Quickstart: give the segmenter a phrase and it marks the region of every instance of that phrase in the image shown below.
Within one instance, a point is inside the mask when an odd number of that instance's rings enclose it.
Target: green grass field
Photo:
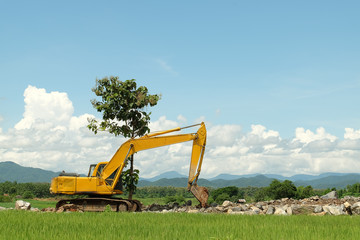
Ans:
[[[112,212],[96,213],[58,213],[30,212],[9,210],[0,212],[0,239],[172,239],[287,239],[358,239],[360,235],[360,217],[356,216],[273,216],[260,215],[252,216],[218,214],[160,213],[116,213]]]
[[[57,201],[39,200],[28,199],[24,199],[24,201],[29,202],[31,203],[31,207],[37,208],[41,210],[41,209],[49,207],[55,207]],[[135,197],[134,199],[140,200],[143,205],[149,205],[154,203],[163,205],[166,204],[164,198],[137,198]],[[10,208],[14,208],[16,200],[15,200],[11,202],[0,202],[0,206],[3,207]],[[186,202],[187,200],[191,200],[194,206],[200,203],[194,198],[185,198]]]
[[[49,201],[43,200],[45,201],[40,200],[26,199],[23,200],[31,203],[31,207],[37,208],[41,210],[41,209],[49,207],[55,207],[57,201]],[[2,207],[9,208],[15,208],[15,204],[16,200],[15,200],[11,202],[0,202],[0,206]]]

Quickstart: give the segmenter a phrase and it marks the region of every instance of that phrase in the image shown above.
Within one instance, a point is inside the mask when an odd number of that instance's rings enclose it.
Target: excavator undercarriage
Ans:
[[[91,197],[93,198],[86,198],[64,199],[57,202],[56,206],[56,210],[57,210],[66,205],[69,204],[75,205],[77,210],[89,212],[103,212],[108,206],[111,211],[118,212],[137,212],[141,211],[142,205],[140,201],[136,200],[132,200],[117,198]]]

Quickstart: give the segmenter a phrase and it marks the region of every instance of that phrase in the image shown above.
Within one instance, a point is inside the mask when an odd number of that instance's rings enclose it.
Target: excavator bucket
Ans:
[[[207,207],[207,202],[209,195],[208,189],[204,187],[198,186],[195,184],[191,186],[190,191],[200,203],[201,205],[201,207]]]

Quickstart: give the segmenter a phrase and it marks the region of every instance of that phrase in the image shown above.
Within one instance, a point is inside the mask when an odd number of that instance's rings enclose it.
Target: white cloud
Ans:
[[[181,126],[185,125],[187,123],[187,119],[185,117],[181,115],[180,114],[177,118],[178,121]]]
[[[360,139],[360,130],[355,130],[351,128],[345,128],[345,132],[344,137],[345,139],[349,139],[353,140]]]
[[[68,98],[66,93],[55,92],[47,93],[45,89],[41,88],[37,88],[29,85],[24,93],[25,111],[23,115],[23,119],[18,123],[15,126],[16,129],[27,129],[31,128],[33,124],[43,126],[44,124],[49,125],[62,125],[67,124],[71,117],[74,111],[72,103]]]
[[[169,62],[167,62],[162,59],[156,59],[156,61],[159,65],[161,68],[170,73],[175,75],[179,75],[178,74],[168,63]]]
[[[313,132],[309,130],[305,130],[304,128],[297,128],[296,131],[296,138],[294,139],[295,141],[297,140],[301,142],[302,143],[306,143],[306,144],[316,140],[320,140],[327,139],[332,142],[338,139],[337,138],[337,137],[332,135],[328,133],[326,133],[325,129],[322,127],[320,127],[316,129],[316,133],[313,133]]]
[[[318,174],[322,172],[360,172],[360,129],[345,128],[344,138],[340,139],[320,127],[314,132],[303,128],[297,128],[295,139],[282,139],[278,131],[268,129],[261,125],[252,125],[250,132],[244,132],[240,125],[215,125],[207,124],[207,145],[202,170],[201,177],[213,177],[221,173],[238,174],[261,173],[273,173],[291,175],[300,173],[313,174]],[[87,118],[94,116],[88,114],[73,116],[74,108],[66,93],[52,92],[48,93],[43,89],[30,86],[25,91],[25,112],[21,121],[7,131],[0,131],[0,161],[13,161],[22,165],[58,171],[63,170],[73,172],[86,173],[90,164],[109,160],[125,139],[101,131],[96,135],[87,129]],[[136,154],[135,159],[135,166],[141,170],[141,177],[150,177],[167,171],[174,170],[187,175],[192,147],[192,142],[178,144],[144,151]],[[164,116],[150,123],[150,130],[155,131],[170,129],[187,124],[188,120],[180,114],[176,120],[169,120]],[[196,132],[197,127],[185,130]],[[201,117],[196,122],[204,121],[205,117]]]
[[[165,116],[161,116],[157,121],[149,123],[149,127],[152,132],[159,131],[176,128],[177,127],[179,127],[178,123],[176,121],[168,120]]]

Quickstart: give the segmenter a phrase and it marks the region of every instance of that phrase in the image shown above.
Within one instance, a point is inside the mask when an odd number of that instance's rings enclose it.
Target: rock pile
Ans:
[[[179,204],[158,205],[154,204],[144,207],[142,211],[149,212],[162,212],[160,213],[175,212],[202,213],[221,213],[247,215],[297,215],[301,214],[310,215],[360,215],[360,198],[352,197],[345,197],[342,199],[338,199],[336,192],[332,192],[321,197],[317,196],[299,200],[284,198],[280,200],[275,200],[252,203],[247,203],[243,199],[237,203],[235,203],[228,201],[224,201],[222,205],[213,204],[207,208],[199,208],[192,206],[179,206]]]

